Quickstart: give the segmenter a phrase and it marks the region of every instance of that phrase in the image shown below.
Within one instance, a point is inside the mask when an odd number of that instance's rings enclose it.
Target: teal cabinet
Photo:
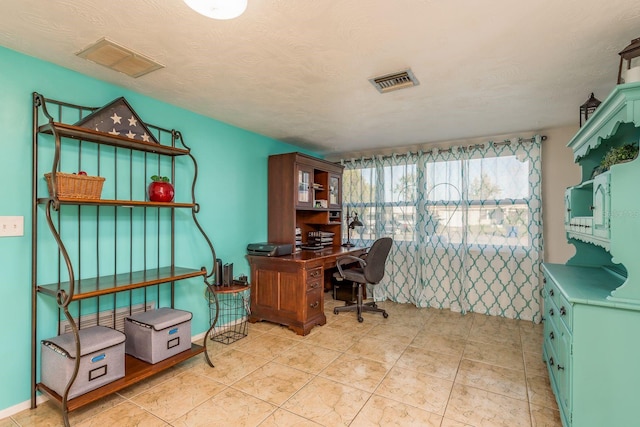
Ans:
[[[544,334],[543,355],[564,426],[588,427],[640,425],[637,391],[640,380],[640,341],[637,337],[640,326],[640,265],[637,261],[637,243],[640,239],[640,200],[637,196],[640,179],[640,160],[613,165],[610,170],[599,174],[594,172],[609,149],[629,144],[637,144],[640,140],[640,82],[617,86],[567,145],[573,150],[575,160],[581,167],[582,181],[565,192],[565,228],[569,242],[575,246],[577,253],[565,264],[543,264],[545,283],[543,292],[544,304]]]
[[[640,383],[640,368],[637,361],[640,350],[640,341],[636,338],[640,325],[640,306],[613,302],[608,299],[612,290],[621,285],[625,278],[609,269],[595,266],[576,266],[556,264],[544,264],[545,285],[544,294],[545,313],[543,353],[564,426],[590,427],[613,426],[630,426],[640,424],[640,415],[637,410],[637,388]]]

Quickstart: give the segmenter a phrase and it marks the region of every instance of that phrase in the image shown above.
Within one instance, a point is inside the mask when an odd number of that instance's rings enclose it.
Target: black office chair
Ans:
[[[333,276],[339,281],[351,281],[353,287],[357,287],[357,298],[355,303],[351,302],[347,302],[344,306],[334,308],[334,314],[344,311],[357,311],[358,322],[363,322],[362,312],[366,311],[377,312],[381,312],[384,318],[388,317],[387,311],[377,307],[376,302],[363,303],[363,286],[368,284],[373,285],[378,284],[384,276],[385,265],[392,243],[392,239],[388,237],[384,237],[375,241],[367,253],[361,257],[357,257],[349,255],[338,258],[336,262],[338,270]],[[343,269],[343,265],[355,262],[359,263],[358,267]]]

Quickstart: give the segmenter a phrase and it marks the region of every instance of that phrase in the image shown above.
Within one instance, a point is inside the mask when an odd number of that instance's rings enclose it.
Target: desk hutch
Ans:
[[[125,355],[125,377],[69,400],[68,393],[78,374],[80,357],[75,357],[75,367],[64,393],[60,395],[38,381],[38,355],[40,340],[69,331],[74,337],[77,355],[82,353],[78,330],[97,324],[122,330],[125,317],[142,306],[142,310],[161,305],[174,307],[176,283],[203,283],[213,292],[212,280],[205,267],[189,268],[174,265],[177,248],[176,228],[201,236],[211,249],[212,263],[215,257],[213,246],[195,218],[199,208],[193,191],[197,174],[197,164],[179,132],[145,124],[143,131],[149,131],[158,142],[148,142],[113,133],[102,132],[75,124],[100,108],[81,106],[46,98],[34,92],[33,100],[32,315],[32,407],[36,407],[36,392],[44,393],[61,409],[65,425],[69,425],[68,413],[98,400],[203,352],[209,364],[213,366],[204,346],[193,344],[190,349],[153,365]],[[178,175],[190,181],[191,193],[184,191],[177,195],[179,202],[151,202],[145,198],[150,175],[168,174],[175,183],[177,168],[186,170]],[[56,172],[74,173],[81,170],[105,178],[102,195],[84,196],[82,192],[66,197],[58,190]],[[52,184],[48,192],[43,175],[50,172]],[[139,130],[141,123],[133,115],[119,118],[133,121]],[[215,318],[205,336],[205,343],[215,323]]]
[[[333,243],[322,250],[312,251],[296,249],[292,255],[277,257],[248,256],[251,269],[251,322],[266,320],[285,325],[300,335],[306,335],[314,325],[324,325],[326,321],[324,310],[324,289],[329,283],[331,270],[335,267],[336,258],[345,254],[362,255],[364,248],[341,248],[341,235],[343,217],[341,196],[342,166],[299,153],[288,153],[270,156],[268,162],[268,241],[275,243],[290,243],[296,247],[296,228],[300,233],[303,245],[310,231],[321,231],[333,233]]]
[[[568,144],[581,168],[582,178],[580,183],[567,189],[565,195],[565,228],[569,242],[575,246],[577,252],[565,265],[544,263],[544,337],[543,352],[564,427],[630,426],[639,424],[638,399],[640,339],[640,263],[636,252],[640,238],[640,199],[637,194],[640,183],[640,159],[614,165],[608,171],[595,175],[594,171],[611,148],[637,143],[640,139],[640,82],[617,86]]]

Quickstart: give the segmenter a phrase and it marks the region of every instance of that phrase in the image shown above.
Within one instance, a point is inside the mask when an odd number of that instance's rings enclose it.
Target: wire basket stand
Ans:
[[[247,336],[248,332],[248,319],[250,311],[249,286],[236,284],[229,286],[219,286],[215,288],[215,292],[218,299],[218,319],[216,324],[210,334],[210,340],[225,344],[230,344]],[[209,291],[206,290],[207,297],[209,304],[210,322],[213,322],[216,317],[216,307],[215,300],[209,296]]]

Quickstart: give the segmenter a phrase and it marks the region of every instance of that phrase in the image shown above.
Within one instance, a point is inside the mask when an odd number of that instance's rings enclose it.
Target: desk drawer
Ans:
[[[321,267],[317,267],[307,270],[306,269],[305,280],[305,286],[306,292],[310,292],[323,287],[323,279],[324,281],[323,268]]]
[[[323,278],[323,269],[322,267],[318,267],[316,268],[310,269],[306,271],[306,282],[308,283],[311,281],[318,280],[316,279],[322,280]]]
[[[306,319],[310,319],[324,312],[323,301],[323,290],[320,286],[320,288],[307,292],[305,300],[306,300],[306,306],[305,308],[307,312]]]
[[[306,292],[311,292],[316,290],[317,289],[322,289],[323,287],[323,281],[320,277],[316,279],[311,279],[307,280],[306,285]]]

